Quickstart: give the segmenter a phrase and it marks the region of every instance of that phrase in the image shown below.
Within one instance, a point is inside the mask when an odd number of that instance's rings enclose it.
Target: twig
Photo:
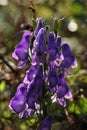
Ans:
[[[17,71],[6,61],[2,55],[0,55],[0,59],[9,67],[12,72],[17,73]]]
[[[14,38],[18,37],[19,34],[23,32],[24,31],[20,31],[10,37],[7,41],[3,42],[0,43],[0,45],[1,43],[3,47],[4,46],[11,40],[16,39]]]
[[[31,4],[32,5],[27,8],[30,10],[31,10],[32,16],[35,20],[36,18],[36,11],[33,3],[32,0],[30,2]]]

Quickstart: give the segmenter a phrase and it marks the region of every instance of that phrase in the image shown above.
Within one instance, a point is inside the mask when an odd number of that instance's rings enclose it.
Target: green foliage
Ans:
[[[4,80],[0,83],[0,92],[3,92],[5,90],[6,86],[6,84]]]
[[[78,3],[74,3],[72,6],[72,11],[75,16],[79,16],[83,15],[84,9],[82,5]]]
[[[70,101],[68,103],[67,109],[69,113],[76,114],[80,114],[78,115],[85,114],[87,113],[87,98],[83,97],[80,97],[76,102]]]

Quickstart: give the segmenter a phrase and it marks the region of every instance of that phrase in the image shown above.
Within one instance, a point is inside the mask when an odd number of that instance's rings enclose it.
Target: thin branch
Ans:
[[[0,48],[2,46],[4,46],[10,41],[16,38],[16,36],[17,38],[19,34],[24,32],[22,31],[20,31],[10,37],[7,41],[4,42],[4,41],[0,43],[1,44]]]
[[[17,73],[17,70],[16,70],[6,61],[2,55],[0,55],[0,58],[3,62],[4,63],[9,67],[12,72]]]

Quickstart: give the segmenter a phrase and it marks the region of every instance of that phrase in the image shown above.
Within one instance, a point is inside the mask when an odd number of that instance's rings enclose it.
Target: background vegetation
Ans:
[[[16,90],[17,86],[22,80],[24,76],[26,68],[22,70],[18,70],[16,66],[18,64],[12,59],[11,54],[13,51],[15,46],[18,42],[20,39],[22,33],[21,32],[26,28],[30,28],[31,30],[32,22],[32,18],[35,17],[35,13],[36,13],[36,17],[40,17],[44,18],[44,22],[48,23],[50,26],[52,30],[53,26],[53,22],[55,18],[64,18],[62,22],[61,27],[59,33],[63,38],[62,40],[64,41],[68,41],[74,54],[76,57],[78,62],[78,66],[76,69],[72,70],[72,75],[68,77],[67,78],[68,83],[71,90],[73,94],[73,98],[71,100],[67,101],[67,105],[66,109],[65,109],[54,103],[55,104],[51,106],[50,111],[53,115],[53,126],[52,130],[86,130],[87,128],[87,0],[31,0],[33,1],[27,0],[0,0],[0,130],[31,130],[29,126],[30,125],[34,124],[35,120],[33,119],[30,120],[26,119],[27,120],[22,119],[22,120],[18,119],[17,115],[16,115],[10,111],[8,105],[11,98],[14,94]]]

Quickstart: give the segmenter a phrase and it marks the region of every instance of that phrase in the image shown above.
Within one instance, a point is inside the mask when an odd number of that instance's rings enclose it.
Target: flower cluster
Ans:
[[[14,53],[13,51],[12,57],[17,60],[18,60],[18,68],[23,68],[28,62],[30,58],[31,60],[31,61],[29,69],[26,73],[26,74],[22,83],[18,86],[17,91],[15,95],[11,100],[9,105],[12,110],[19,115],[20,118],[28,116],[32,117],[38,108],[39,110],[41,106],[40,100],[41,102],[40,98],[42,99],[45,95],[47,92],[51,95],[55,95],[56,97],[56,102],[65,107],[66,103],[65,99],[68,99],[72,97],[72,95],[68,87],[65,77],[66,74],[70,74],[69,69],[71,67],[73,68],[77,66],[77,63],[75,58],[72,53],[68,44],[66,43],[62,43],[61,36],[56,36],[54,32],[47,32],[46,28],[44,27],[43,22],[41,18],[39,18],[38,21],[37,25],[33,33],[29,31],[24,30],[23,36],[21,40],[15,48]],[[51,128],[52,117],[49,113],[43,121],[42,124],[39,129],[40,130],[50,130]],[[33,35],[34,39],[33,42],[30,42]],[[31,49],[31,43],[33,47]]]

